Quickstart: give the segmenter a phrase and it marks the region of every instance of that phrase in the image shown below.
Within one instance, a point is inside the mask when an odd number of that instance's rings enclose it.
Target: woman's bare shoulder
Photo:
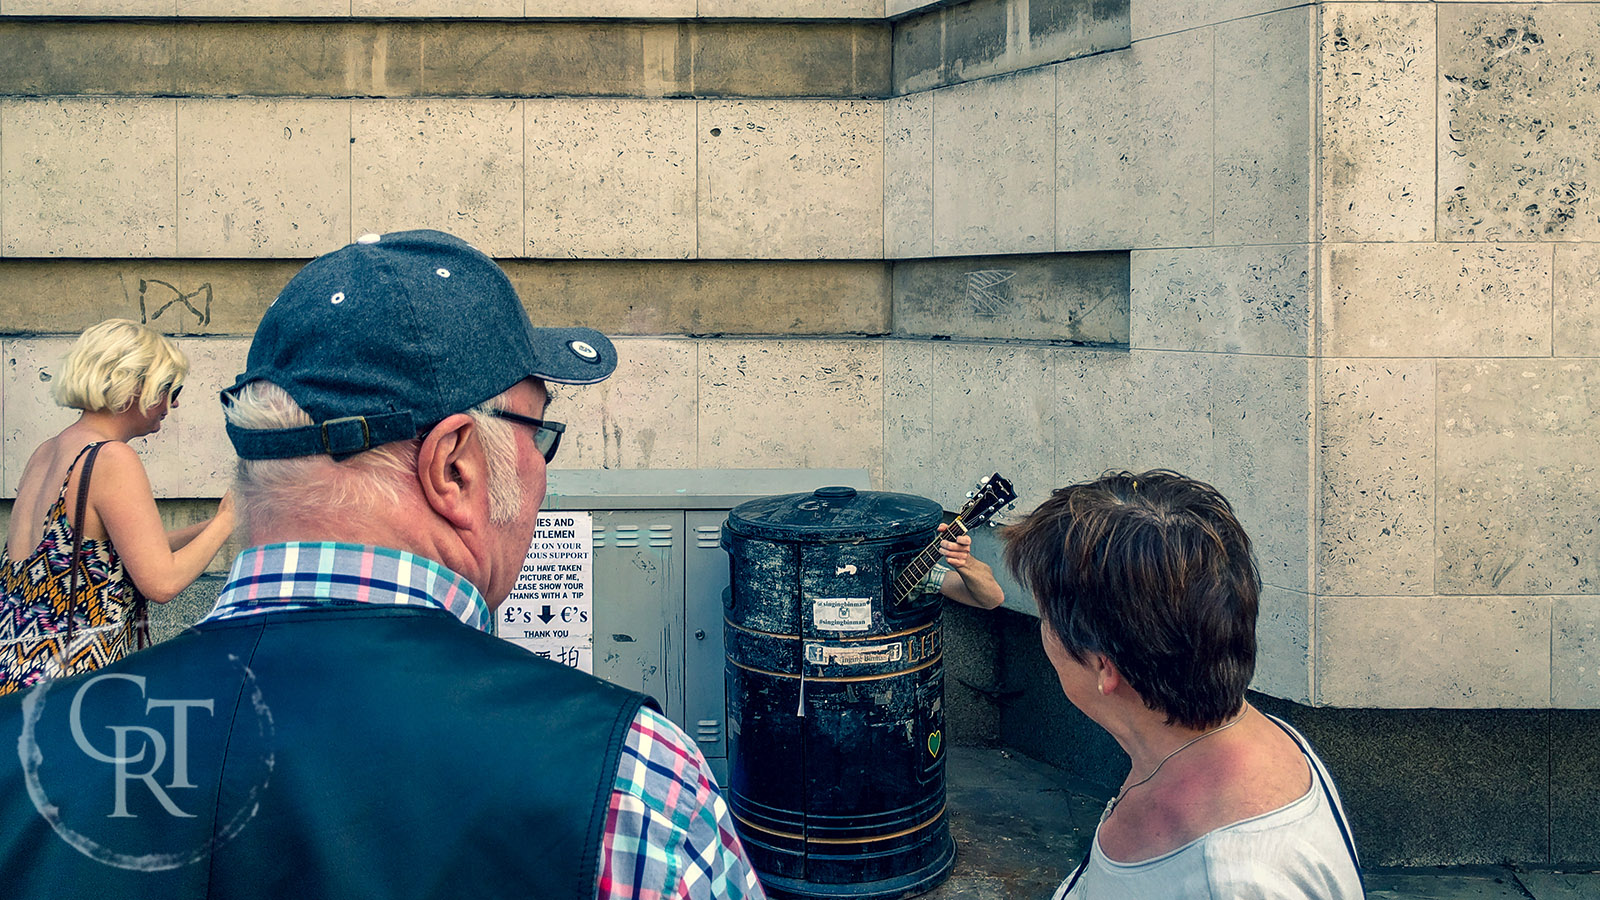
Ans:
[[[96,458],[96,466],[110,461],[113,465],[119,465],[131,463],[140,465],[137,452],[125,442],[117,440],[108,440],[102,442],[100,450]]]
[[[105,441],[96,456],[94,467],[96,476],[91,478],[91,498],[100,498],[147,480],[147,475],[136,451],[123,441]],[[108,477],[97,477],[102,472]]]
[[[1115,815],[1101,830],[1102,850],[1119,862],[1137,862],[1168,853],[1216,830],[1287,807],[1304,796],[1311,786],[1309,766],[1295,741],[1254,710],[1225,741],[1219,741],[1184,760],[1176,757],[1167,768],[1175,769],[1165,783],[1151,782],[1155,790],[1117,810],[1117,815],[1127,814],[1119,823]]]
[[[1252,710],[1249,723],[1254,726],[1249,734],[1251,738],[1231,760],[1225,771],[1226,779],[1219,792],[1223,813],[1240,820],[1280,809],[1301,798],[1311,787],[1311,771],[1305,756],[1293,738],[1262,715]]]

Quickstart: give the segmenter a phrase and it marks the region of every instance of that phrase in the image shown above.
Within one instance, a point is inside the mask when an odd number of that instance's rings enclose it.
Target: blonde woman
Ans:
[[[87,330],[76,340],[51,388],[57,404],[82,411],[77,421],[36,448],[21,474],[0,569],[0,694],[15,692],[41,680],[98,668],[127,654],[143,636],[144,600],[168,602],[199,575],[234,530],[232,499],[225,495],[213,519],[168,533],[162,526],[146,472],[127,440],[157,432],[169,411],[176,406],[189,365],[181,351],[162,334],[130,320],[110,319]]]

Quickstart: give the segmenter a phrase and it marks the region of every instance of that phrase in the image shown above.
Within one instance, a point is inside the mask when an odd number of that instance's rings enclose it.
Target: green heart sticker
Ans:
[[[935,731],[928,736],[928,749],[931,756],[937,756],[942,744],[942,731]]]

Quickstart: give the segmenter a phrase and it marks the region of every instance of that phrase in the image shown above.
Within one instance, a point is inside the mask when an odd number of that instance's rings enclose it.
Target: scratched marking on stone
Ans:
[[[991,269],[966,272],[966,294],[975,314],[982,318],[994,318],[1003,315],[1013,302],[1013,281],[1016,274],[1015,270]]]

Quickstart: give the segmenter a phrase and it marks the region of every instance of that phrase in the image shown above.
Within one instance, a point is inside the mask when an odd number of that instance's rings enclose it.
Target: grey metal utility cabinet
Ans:
[[[723,593],[729,582],[729,559],[720,544],[721,529],[730,508],[759,497],[809,491],[831,484],[870,489],[869,472],[861,469],[700,469],[692,470],[551,470],[544,509],[593,513],[593,674],[656,697],[669,717],[695,739],[722,784],[726,782],[726,709],[723,632]]]

